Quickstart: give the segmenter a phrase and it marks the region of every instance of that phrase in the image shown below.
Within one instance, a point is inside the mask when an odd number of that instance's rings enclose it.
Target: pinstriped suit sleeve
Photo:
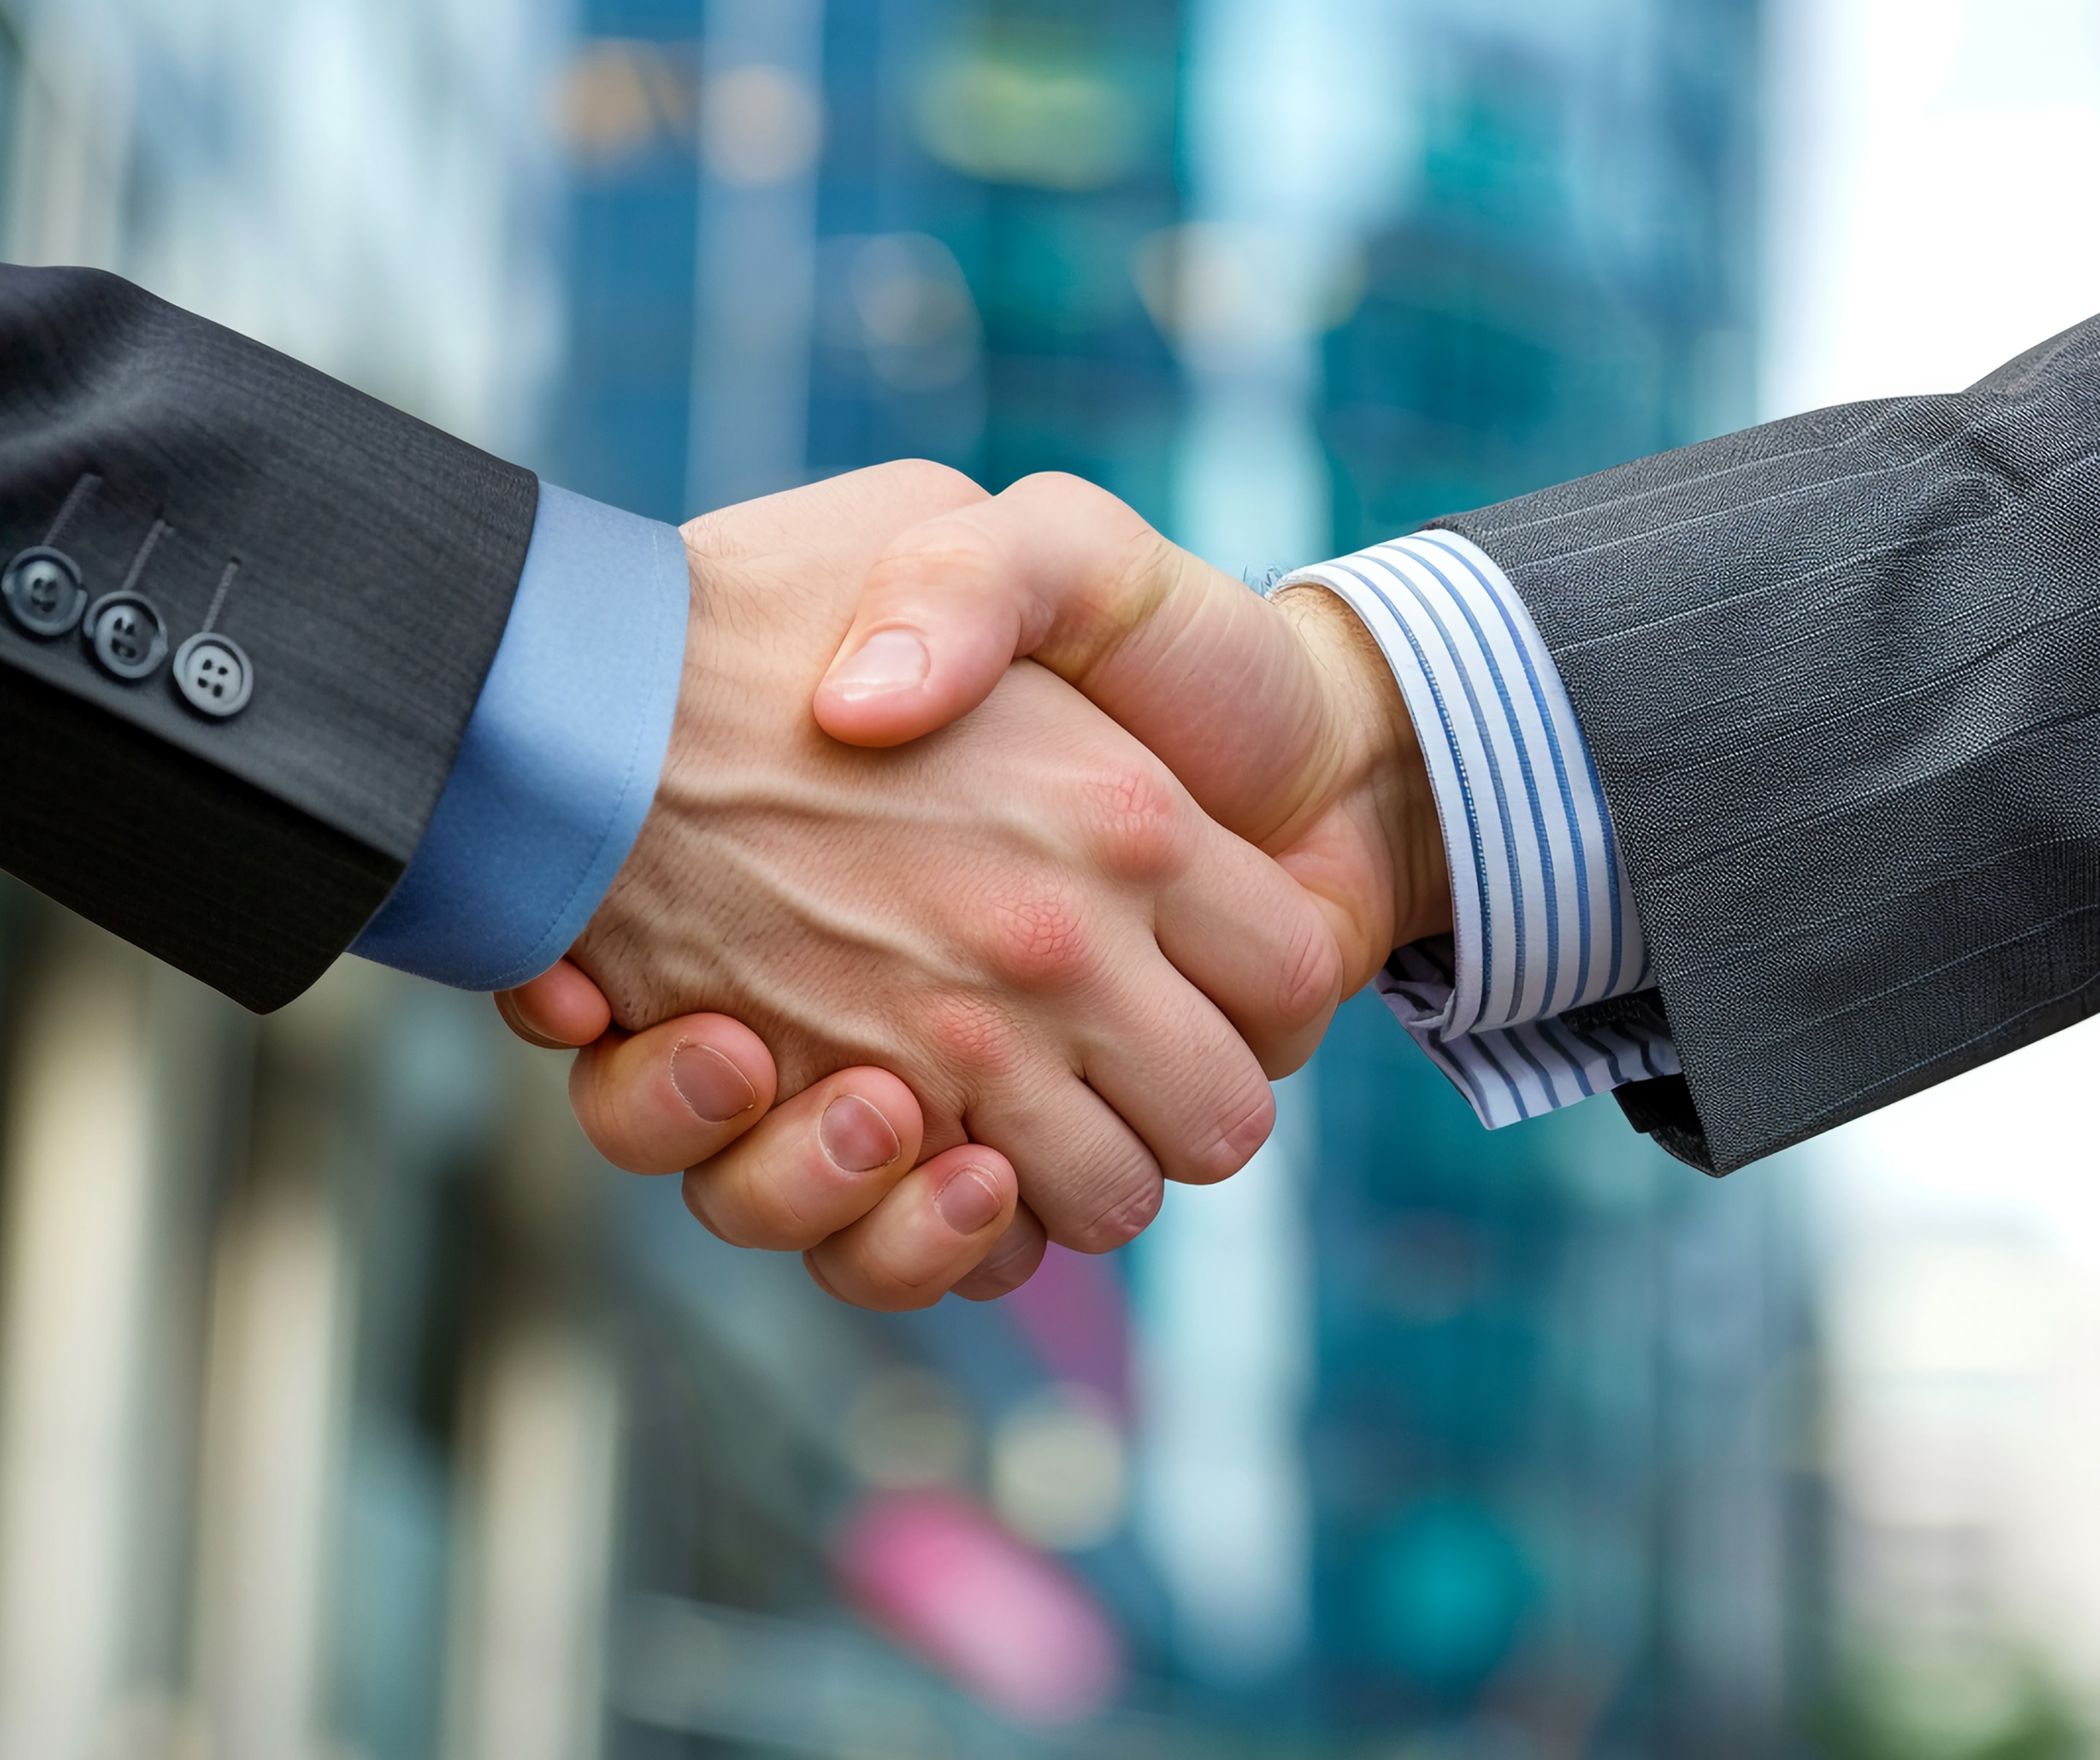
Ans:
[[[1598,767],[1681,1066],[1665,1146],[1723,1173],[1943,1080],[2100,1010],[2100,319],[2046,341],[1963,393],[1850,406],[1790,418],[1438,522],[1493,557],[1543,636]]]
[[[1653,1082],[1679,1073],[1677,1053],[1659,1013],[1608,1005],[1652,988],[1646,945],[1597,770],[1555,667],[1524,603],[1487,554],[1455,534],[1432,531],[1295,574],[1282,584],[1319,583],[1345,599],[1380,643],[1414,720],[1439,811],[1454,896],[1453,935],[1398,949],[1378,983],[1399,1020],[1466,1097],[1485,1126],[1495,1129],[1627,1084]]]

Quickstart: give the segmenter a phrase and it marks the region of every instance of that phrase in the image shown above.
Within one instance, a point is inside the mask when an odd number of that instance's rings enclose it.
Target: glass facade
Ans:
[[[1700,0],[1684,6],[1586,4],[1557,9],[1413,7],[1404,56],[1414,135],[1408,191],[1385,222],[1370,230],[1361,304],[1326,341],[1321,428],[1335,468],[1336,547],[1352,548],[1454,508],[1471,507],[1747,424],[1753,418],[1758,15],[1753,0]]]
[[[912,0],[854,0],[827,7],[805,77],[820,80],[823,130],[807,240],[764,234],[726,264],[702,248],[703,186],[721,183],[697,120],[709,90],[700,11],[651,0],[592,0],[562,108],[580,167],[571,211],[569,367],[561,418],[550,429],[549,472],[580,490],[669,519],[715,504],[704,481],[688,495],[687,445],[712,389],[694,365],[696,287],[712,275],[770,290],[794,278],[798,249],[813,253],[805,455],[768,488],[898,456],[929,456],[997,487],[1035,470],[1085,473],[1164,518],[1178,392],[1176,369],[1131,276],[1132,253],[1176,219],[1176,103],[1179,66],[1176,7],[1162,3],[984,7]]]

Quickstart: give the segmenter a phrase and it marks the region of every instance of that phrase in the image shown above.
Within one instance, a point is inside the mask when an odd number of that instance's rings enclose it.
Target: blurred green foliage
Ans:
[[[1820,1760],[2077,1760],[2092,1751],[2089,1735],[2070,1699],[2048,1670],[2029,1655],[1987,1648],[1929,1658],[1857,1656],[1844,1667],[1830,1696],[1811,1719],[1808,1732]]]

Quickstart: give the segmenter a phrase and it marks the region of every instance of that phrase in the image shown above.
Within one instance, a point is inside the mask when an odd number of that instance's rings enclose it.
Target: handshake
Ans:
[[[1436,805],[1410,715],[1375,640],[1340,599],[1315,586],[1265,599],[1170,543],[1113,496],[1070,477],[1033,477],[995,497],[939,466],[899,463],[724,510],[685,527],[693,596],[677,714],[654,806],[615,884],[567,961],[496,1001],[512,1029],[536,1045],[580,1047],[571,1089],[582,1126],[607,1159],[638,1173],[685,1171],[685,1201],[705,1226],[735,1245],[802,1252],[813,1278],[841,1300],[885,1309],[1001,1295],[1028,1278],[1049,1239],[1086,1252],[1118,1247],[1153,1220],[1167,1180],[1211,1183],[1243,1167],[1273,1127],[1269,1081],[1305,1062],[1342,998],[1368,982],[1396,947],[1450,928],[1451,899]]]

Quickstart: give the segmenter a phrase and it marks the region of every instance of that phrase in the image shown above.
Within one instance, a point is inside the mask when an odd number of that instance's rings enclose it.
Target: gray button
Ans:
[[[173,676],[180,694],[194,709],[208,716],[223,719],[236,714],[248,704],[253,691],[254,671],[250,661],[238,645],[223,636],[202,632],[189,637],[176,652]]]
[[[67,554],[46,546],[23,549],[11,561],[0,580],[0,593],[15,621],[29,634],[46,640],[67,632],[79,620],[87,598],[78,566]]]
[[[137,593],[121,592],[106,595],[90,607],[82,626],[82,633],[99,664],[113,676],[126,682],[135,682],[150,675],[166,658],[169,645],[162,619],[150,601]]]

